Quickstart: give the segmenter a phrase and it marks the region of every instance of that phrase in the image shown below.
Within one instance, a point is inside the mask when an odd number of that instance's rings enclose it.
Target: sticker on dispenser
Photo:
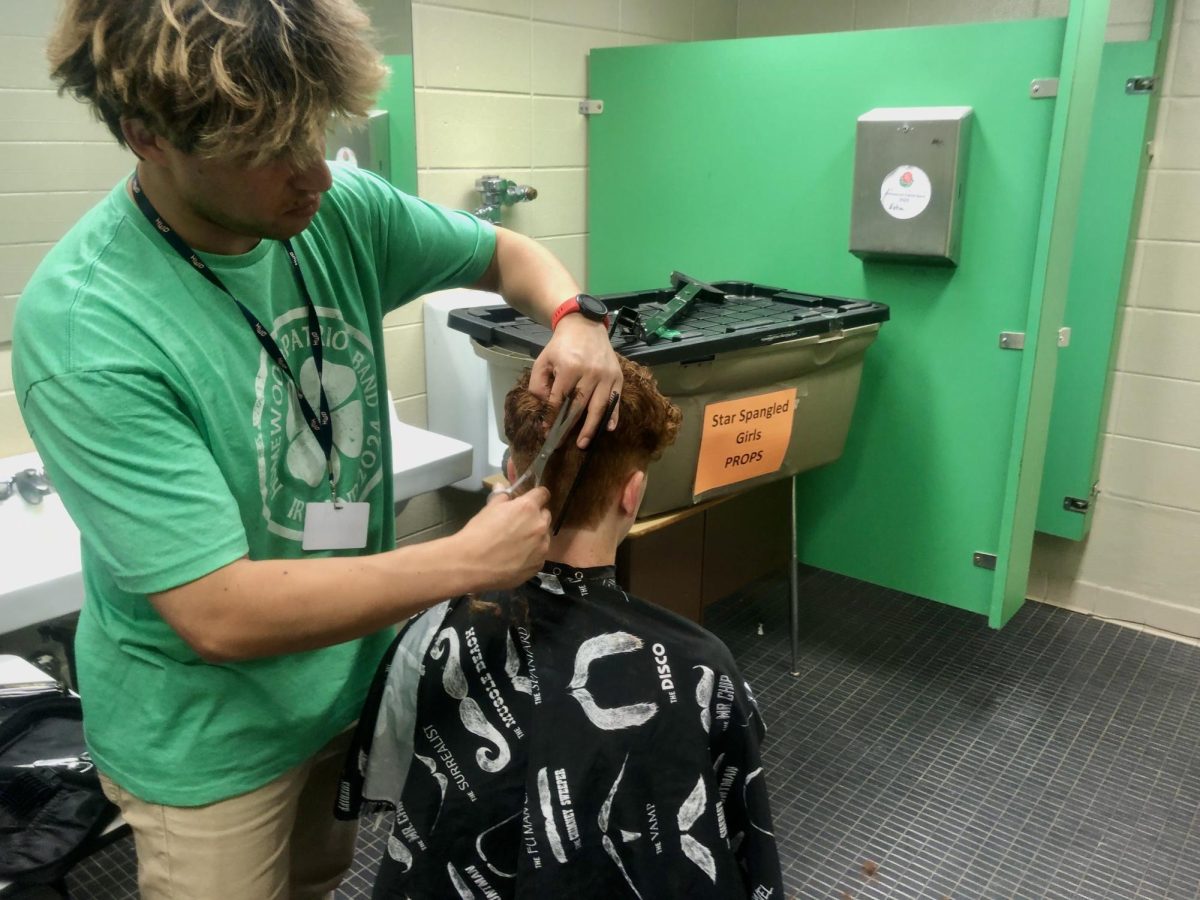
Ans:
[[[894,218],[901,220],[909,220],[921,214],[928,206],[931,200],[932,192],[931,182],[927,174],[917,166],[905,165],[892,170],[883,180],[880,192],[880,202],[886,213]]]
[[[796,387],[762,394],[708,404],[705,408],[700,448],[693,491],[695,495],[778,471],[782,466],[791,440],[797,396]]]

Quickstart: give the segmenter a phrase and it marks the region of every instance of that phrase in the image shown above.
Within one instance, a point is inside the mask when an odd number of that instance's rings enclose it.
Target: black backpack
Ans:
[[[22,885],[57,883],[77,860],[93,849],[90,845],[114,818],[118,811],[103,795],[95,768],[87,753],[83,736],[81,703],[76,696],[55,696],[26,700],[0,720],[0,877]]]

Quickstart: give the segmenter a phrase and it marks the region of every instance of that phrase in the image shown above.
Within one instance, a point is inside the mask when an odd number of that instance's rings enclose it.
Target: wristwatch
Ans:
[[[607,329],[609,325],[609,319],[608,310],[604,303],[595,297],[584,293],[580,293],[561,304],[554,312],[551,319],[551,330],[555,329],[562,318],[573,313],[579,313],[589,320],[603,323]]]

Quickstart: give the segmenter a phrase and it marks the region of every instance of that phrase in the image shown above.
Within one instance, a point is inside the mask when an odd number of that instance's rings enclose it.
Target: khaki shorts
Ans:
[[[358,823],[337,821],[333,815],[338,779],[353,732],[347,730],[311,758],[261,788],[236,797],[199,807],[170,807],[143,802],[101,774],[102,790],[119,809],[133,830],[138,861],[138,881],[142,900],[316,900],[328,897],[340,883],[353,859]]]

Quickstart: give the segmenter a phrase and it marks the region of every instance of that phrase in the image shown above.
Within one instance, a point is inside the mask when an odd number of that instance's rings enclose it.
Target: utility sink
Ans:
[[[0,506],[0,634],[77,611],[84,602],[78,531],[66,511],[57,492],[49,494],[40,505],[29,505],[15,493]],[[466,478],[472,472],[473,448],[467,443],[403,423],[397,419],[390,401],[395,502],[399,503]],[[26,468],[42,469],[42,462],[37,453],[0,458],[0,481]]]

